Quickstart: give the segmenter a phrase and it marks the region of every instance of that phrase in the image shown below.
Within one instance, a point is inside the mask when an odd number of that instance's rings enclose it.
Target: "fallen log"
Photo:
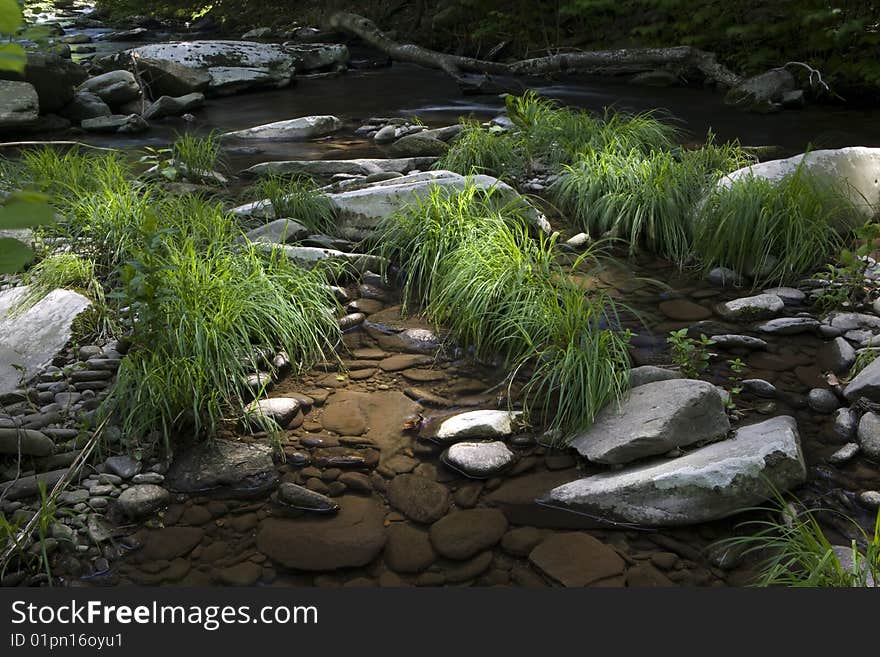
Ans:
[[[663,48],[640,48],[603,51],[560,53],[506,64],[441,53],[413,44],[403,44],[393,40],[368,19],[352,13],[338,12],[329,17],[329,27],[353,35],[398,61],[413,63],[432,68],[441,69],[465,85],[473,85],[473,78],[465,73],[491,75],[546,75],[555,73],[610,74],[632,74],[659,69],[670,70],[686,80],[709,81],[725,87],[733,87],[743,79],[719,63],[713,53],[686,46]]]

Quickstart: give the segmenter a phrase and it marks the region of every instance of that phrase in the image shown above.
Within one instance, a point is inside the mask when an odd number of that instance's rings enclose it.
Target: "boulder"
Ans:
[[[443,461],[450,467],[469,477],[477,479],[484,479],[494,476],[509,467],[515,460],[515,454],[501,441],[492,442],[460,442],[449,447],[443,455]]]
[[[139,484],[122,491],[117,499],[117,508],[127,517],[133,519],[140,519],[150,515],[167,505],[171,500],[171,494],[164,488],[157,485],[147,484]]]
[[[71,338],[71,326],[75,318],[90,305],[90,300],[74,291],[60,289],[54,290],[28,309],[21,312],[19,305],[27,294],[27,287],[17,287],[0,292],[0,383],[0,396],[16,390],[22,377],[26,380],[34,376],[44,367],[49,364],[58,352],[62,350]]]
[[[429,156],[440,156],[444,154],[448,151],[449,147],[445,142],[438,139],[422,133],[415,133],[401,138],[394,142],[389,149],[389,153],[392,157],[401,158]]]
[[[142,78],[145,83],[151,97],[156,98],[163,96],[179,97],[193,93],[205,91],[211,82],[211,76],[207,71],[182,65],[174,61],[144,57],[138,57],[136,61]]]
[[[350,159],[274,161],[256,164],[241,172],[241,176],[254,177],[265,175],[304,175],[316,177],[331,177],[337,174],[344,174],[362,176],[388,172],[405,173],[415,169],[427,169],[436,161],[436,157],[407,157],[403,158],[372,158]]]
[[[288,141],[304,140],[324,136],[342,128],[342,121],[335,116],[325,115],[309,116],[286,120],[278,121],[242,130],[225,133],[222,137],[228,139],[257,140]]]
[[[133,74],[126,70],[115,70],[93,77],[80,84],[77,90],[95,94],[111,107],[118,107],[130,101],[140,98],[141,92],[137,81]]]
[[[198,108],[204,105],[205,98],[203,94],[198,92],[194,92],[183,96],[175,97],[165,95],[160,97],[146,108],[143,114],[143,118],[149,120],[161,118],[168,116],[178,116]]]
[[[73,100],[65,106],[61,112],[63,116],[69,119],[73,122],[78,123],[84,120],[100,117],[106,117],[112,115],[112,110],[100,97],[93,93],[84,91],[79,91],[74,94]]]
[[[101,116],[83,120],[80,124],[83,130],[90,132],[103,133],[133,134],[142,132],[149,129],[149,124],[140,116],[136,114],[122,115],[115,115]]]
[[[44,113],[51,113],[58,112],[74,98],[74,88],[88,78],[88,73],[83,67],[55,54],[35,52],[28,52],[27,57],[27,63],[23,74],[12,71],[0,71],[0,79],[26,81],[33,86],[38,96],[40,111]]]
[[[283,218],[269,222],[250,231],[243,236],[250,242],[263,242],[277,244],[281,244],[298,241],[310,234],[310,230],[298,222],[291,219]]]
[[[794,76],[785,69],[774,69],[745,80],[731,89],[726,95],[725,103],[749,107],[764,106],[771,103],[781,103],[785,94],[794,90],[798,87]]]
[[[601,411],[591,427],[574,438],[570,445],[592,462],[610,464],[622,464],[649,456],[659,455],[678,447],[725,438],[730,428],[724,405],[716,387],[707,382],[687,379],[674,379],[651,383],[632,389],[628,397],[618,405],[612,404]]]
[[[746,321],[765,319],[775,316],[783,310],[785,304],[781,298],[773,294],[760,294],[758,295],[736,299],[718,305],[716,309],[719,315],[729,320]]]
[[[777,181],[795,172],[802,166],[805,173],[812,174],[839,185],[866,218],[871,218],[880,206],[880,186],[877,182],[880,177],[880,148],[854,147],[817,150],[784,159],[767,161],[737,170],[722,178],[718,185],[729,187],[732,182],[753,176],[773,181]]]
[[[29,82],[0,80],[0,130],[4,131],[23,128],[32,125],[37,121],[40,109],[38,96],[34,87]]]
[[[365,566],[381,553],[386,541],[385,529],[383,525],[385,513],[381,505],[371,498],[351,496],[346,498],[345,503],[337,515],[309,515],[294,519],[283,519],[269,518],[261,522],[256,539],[257,549],[275,562],[289,569],[308,571],[324,571]]]
[[[675,526],[695,524],[729,516],[760,503],[773,495],[773,491],[784,491],[805,482],[806,470],[795,420],[788,416],[780,416],[763,422],[738,429],[731,438],[703,447],[678,458],[591,476],[555,488],[537,500],[541,504],[615,522],[626,522],[649,526]]]
[[[172,491],[193,494],[210,493],[228,497],[245,496],[258,496],[266,493],[276,486],[278,477],[273,461],[271,447],[258,443],[245,443],[217,439],[201,443],[175,456],[164,482]]]

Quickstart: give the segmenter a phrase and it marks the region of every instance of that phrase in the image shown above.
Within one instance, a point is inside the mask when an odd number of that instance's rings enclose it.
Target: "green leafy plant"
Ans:
[[[877,244],[880,239],[880,222],[868,221],[853,230],[853,247],[841,249],[836,264],[829,264],[825,272],[820,272],[817,276],[829,280],[830,284],[823,291],[816,303],[824,312],[842,306],[860,304],[866,297],[870,287],[867,283],[866,274],[872,263],[870,256],[876,253],[878,248]]]
[[[739,358],[726,361],[730,371],[729,381],[730,385],[729,393],[729,397],[726,404],[729,410],[736,410],[736,405],[735,399],[743,390],[742,382],[744,373],[746,369],[746,364]]]
[[[671,346],[671,355],[674,362],[685,376],[689,378],[696,378],[707,369],[712,355],[708,348],[716,343],[702,333],[699,340],[688,336],[688,329],[684,328],[679,330],[670,332],[666,342]]]

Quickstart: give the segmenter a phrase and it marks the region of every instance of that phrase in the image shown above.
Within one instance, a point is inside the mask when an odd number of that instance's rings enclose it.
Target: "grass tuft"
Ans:
[[[318,187],[313,179],[305,176],[285,177],[277,175],[269,175],[259,180],[250,190],[252,200],[268,199],[272,205],[275,217],[294,219],[316,233],[331,233],[334,225],[334,213],[329,199]]]

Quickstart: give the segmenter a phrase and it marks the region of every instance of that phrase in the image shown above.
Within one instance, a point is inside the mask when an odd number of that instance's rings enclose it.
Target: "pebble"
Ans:
[[[742,390],[760,397],[770,398],[774,398],[777,396],[778,392],[775,386],[766,380],[760,379],[746,379],[741,382]]]
[[[857,443],[847,443],[831,455],[828,457],[828,461],[833,464],[841,464],[846,462],[853,458],[858,452],[860,448]]]
[[[858,495],[859,502],[866,507],[873,510],[880,508],[880,491],[863,491]]]
[[[809,391],[807,398],[807,402],[810,408],[816,412],[828,414],[832,413],[841,406],[841,401],[830,389],[824,388],[814,388]]]

